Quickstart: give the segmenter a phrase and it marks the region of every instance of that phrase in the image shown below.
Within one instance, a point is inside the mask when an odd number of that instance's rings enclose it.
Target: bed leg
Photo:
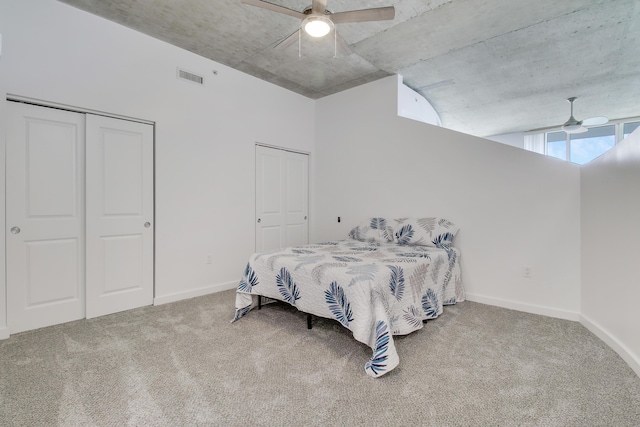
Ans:
[[[258,295],[258,308],[260,311],[262,303],[262,299],[261,295]]]
[[[312,329],[312,315],[308,313],[307,316],[307,327],[309,330]]]

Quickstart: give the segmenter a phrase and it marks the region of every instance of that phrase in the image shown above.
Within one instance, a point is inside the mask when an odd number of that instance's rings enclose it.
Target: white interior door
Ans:
[[[85,314],[84,249],[84,118],[82,114],[12,102],[8,102],[8,122],[6,154],[6,218],[7,236],[6,241],[8,324],[11,334],[23,331],[84,318]]]
[[[86,150],[86,183],[88,191],[86,197],[86,313],[89,318],[152,304],[153,296],[153,129],[150,125],[88,114],[86,118],[87,143]]]
[[[256,251],[265,251],[308,243],[308,155],[256,145]]]

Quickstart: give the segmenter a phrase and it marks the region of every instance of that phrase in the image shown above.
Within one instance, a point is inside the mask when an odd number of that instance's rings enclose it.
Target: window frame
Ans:
[[[571,134],[565,133],[565,154],[566,158],[562,159],[551,155],[548,148],[547,136],[549,133],[564,132],[560,126],[557,127],[545,128],[533,131],[525,132],[525,135],[540,134],[544,134],[544,155],[562,161],[570,162],[579,165],[579,163],[571,162]],[[614,147],[621,141],[623,140],[624,134],[624,124],[629,123],[640,122],[640,117],[630,117],[630,118],[611,120],[602,125],[590,126],[584,126],[589,129],[609,126],[613,125],[615,138]]]

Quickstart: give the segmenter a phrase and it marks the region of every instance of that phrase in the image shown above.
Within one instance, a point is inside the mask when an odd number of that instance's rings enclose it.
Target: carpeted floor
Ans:
[[[313,330],[306,330],[305,315],[284,304],[270,304],[233,324],[234,291],[225,292],[157,307],[149,307],[89,320],[84,320],[14,335],[0,343],[0,426],[17,426],[417,426],[640,426],[640,378],[607,346],[578,323],[518,312],[471,302],[445,307],[444,314],[413,334],[395,339],[401,365],[378,380],[368,377],[363,370],[372,350],[352,338],[350,332],[331,320],[315,318]]]

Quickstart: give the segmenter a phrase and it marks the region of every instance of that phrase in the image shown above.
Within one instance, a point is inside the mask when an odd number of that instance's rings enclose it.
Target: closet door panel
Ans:
[[[256,251],[267,251],[285,246],[286,242],[285,215],[285,194],[283,167],[284,162],[281,151],[256,145]]]
[[[153,130],[151,125],[92,115],[87,115],[87,189],[87,224],[86,228],[87,262],[87,318],[103,315],[152,304],[153,298]]]
[[[261,252],[292,246],[308,244],[308,155],[279,149],[261,146],[256,146],[256,251]]]
[[[13,102],[8,102],[6,206],[6,240],[8,325],[11,334],[83,318],[85,314],[84,243],[84,115],[55,109]]]
[[[308,244],[308,155],[290,152],[285,152],[286,182],[286,247]]]

